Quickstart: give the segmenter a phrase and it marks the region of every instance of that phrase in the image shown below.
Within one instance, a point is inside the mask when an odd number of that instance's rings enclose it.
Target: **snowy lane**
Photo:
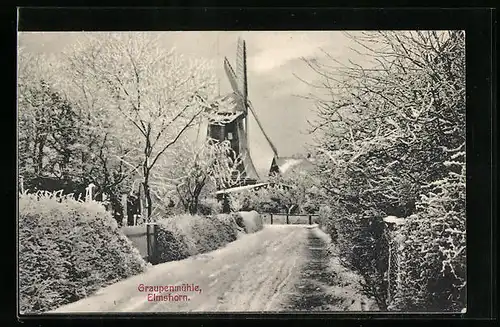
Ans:
[[[307,260],[309,226],[299,225],[266,225],[263,230],[254,234],[246,235],[221,249],[179,261],[166,263],[155,266],[145,273],[135,276],[102,289],[92,296],[52,311],[57,313],[84,312],[182,312],[275,311],[283,310],[286,302],[286,294],[290,294],[300,277],[301,270]],[[181,291],[157,294],[163,296],[162,300],[152,299],[151,292],[141,292],[138,287],[142,284],[151,286],[178,285],[189,284],[201,288],[197,292]]]

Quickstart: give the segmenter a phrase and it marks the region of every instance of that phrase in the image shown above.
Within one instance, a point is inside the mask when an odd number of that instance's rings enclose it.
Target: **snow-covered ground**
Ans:
[[[152,267],[146,272],[102,289],[92,296],[56,309],[53,313],[92,312],[211,312],[217,311],[228,312],[282,311],[290,309],[285,305],[290,302],[290,295],[297,291],[297,286],[303,278],[302,271],[310,259],[309,242],[311,233],[321,233],[316,226],[298,225],[266,225],[263,230],[253,234],[243,235],[237,240],[220,249],[179,261],[166,263]],[[176,291],[160,293],[141,289],[145,286],[179,286],[187,284],[198,289],[194,291],[185,287]],[[358,296],[348,282],[339,281],[343,286],[338,285],[339,290],[345,288],[349,293],[344,295],[358,300]],[[164,297],[155,299],[153,293]],[[335,309],[331,310],[346,310],[342,306]],[[339,271],[349,279],[353,277]]]

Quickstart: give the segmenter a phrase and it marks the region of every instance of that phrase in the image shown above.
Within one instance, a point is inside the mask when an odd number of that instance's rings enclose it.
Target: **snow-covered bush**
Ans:
[[[252,211],[254,210],[260,213],[278,213],[282,211],[283,207],[280,201],[277,190],[272,187],[268,188],[262,188],[255,192],[254,192],[248,197],[249,205],[242,208],[242,210],[247,211]]]
[[[465,169],[465,152],[457,152],[450,161],[443,163],[447,166],[454,169],[445,178],[425,185],[429,193],[422,195],[417,204],[417,213],[409,217],[407,223],[398,231],[402,241],[398,249],[399,261],[400,280],[394,296],[394,308],[428,311],[459,311],[466,307],[466,247],[465,184],[466,180]]]
[[[249,197],[251,196],[251,192],[234,192],[236,193],[229,194],[228,197],[229,201],[229,205],[231,212],[239,212],[244,206],[248,208],[250,206]]]
[[[256,190],[251,190],[232,193],[228,195],[231,212],[247,211],[256,211],[260,213],[276,213],[281,212],[285,209],[281,202],[282,193],[276,188],[271,187],[267,188],[263,188]]]
[[[200,215],[216,215],[221,213],[222,211],[222,204],[214,198],[207,198],[209,197],[201,199],[198,205],[198,211]]]
[[[220,221],[223,225],[225,230],[225,234],[228,236],[229,242],[236,239],[240,228],[237,223],[234,216],[231,214],[219,214],[214,217],[217,221]]]
[[[163,219],[158,221],[159,226],[158,230],[157,243],[158,258],[159,262],[165,262],[184,259],[190,256],[211,251],[221,247],[232,241],[236,240],[237,231],[236,226],[223,218],[199,216],[195,215],[184,214]]]
[[[324,80],[327,95],[316,96],[319,120],[317,126],[318,140],[317,149],[319,154],[315,172],[320,188],[324,190],[333,213],[331,220],[336,230],[341,257],[363,276],[366,284],[364,289],[376,298],[380,309],[414,310],[454,310],[463,308],[465,284],[465,117],[465,33],[461,31],[389,31],[356,33],[349,35],[368,61],[360,65],[314,61],[307,62]],[[406,243],[396,248],[399,260],[399,278],[392,281],[393,272],[387,272],[388,242],[393,244],[397,235],[406,238]],[[409,220],[398,233],[389,235],[384,232],[383,218],[390,215]],[[398,284],[396,292],[391,289],[394,283]],[[387,287],[389,280],[392,285],[389,293]]]
[[[239,212],[239,214],[242,218],[243,223],[245,232],[248,233],[253,233],[259,231],[263,229],[263,221],[262,217],[258,212],[254,211],[247,212],[243,211]]]
[[[19,194],[19,278],[20,312],[25,313],[35,313],[47,311],[78,300],[91,294],[99,288],[144,271],[147,265],[132,244],[119,230],[116,221],[105,210],[103,206],[95,202],[86,203],[52,194]]]
[[[331,232],[334,231],[333,214],[332,210],[329,205],[324,205],[322,206],[321,206],[318,212],[318,223],[320,228],[324,231],[329,234],[333,237]]]
[[[237,226],[239,231],[245,232],[245,226],[244,222],[243,217],[240,213],[241,212],[231,212],[229,215],[235,222]]]

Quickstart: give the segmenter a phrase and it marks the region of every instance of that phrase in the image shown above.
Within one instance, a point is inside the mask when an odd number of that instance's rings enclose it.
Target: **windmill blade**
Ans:
[[[236,72],[237,82],[239,92],[243,97],[245,101],[248,95],[247,86],[247,78],[246,55],[246,46],[245,41],[238,37],[237,51],[236,60]]]
[[[243,163],[246,175],[246,177],[258,180],[260,179],[259,175],[251,158],[250,151],[248,144],[247,136],[243,127],[243,123],[240,119],[237,124],[237,128],[239,137],[239,144]]]
[[[239,91],[236,73],[234,71],[229,62],[227,58],[225,58],[224,61],[224,67],[225,71],[230,83],[232,88],[235,93],[239,93]]]
[[[247,105],[254,117],[260,129],[261,130],[272,149],[276,157],[278,157],[278,153],[276,148],[270,139],[267,134],[264,130],[262,125],[258,118],[254,109],[253,106],[250,101],[247,101]]]

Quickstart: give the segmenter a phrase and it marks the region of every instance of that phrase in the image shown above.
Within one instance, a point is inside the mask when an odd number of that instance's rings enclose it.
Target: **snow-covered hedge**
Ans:
[[[420,200],[417,204],[417,213],[409,217],[406,222],[398,231],[396,235],[399,239],[399,246],[396,251],[399,256],[399,282],[394,293],[394,301],[392,305],[394,309],[426,311],[461,311],[466,305],[466,245],[465,184],[466,180],[465,169],[465,153],[458,153],[454,158],[461,157],[461,161],[456,161],[452,164],[461,168],[461,172],[450,172],[447,177],[427,185],[429,193],[421,196]]]
[[[201,199],[198,205],[198,213],[201,215],[216,215],[221,213],[222,211],[222,205],[217,199],[213,198],[207,198],[209,197]]]
[[[119,230],[116,222],[99,203],[84,203],[68,198],[64,198],[47,195],[19,195],[19,280],[20,312],[25,313],[40,313],[76,301],[91,294],[99,288],[144,271],[148,266],[128,239]]]
[[[226,234],[230,236],[230,239],[236,239],[239,231],[243,230],[238,225],[236,221],[236,218],[234,214],[219,214],[214,217],[217,219],[223,224],[225,231]]]
[[[240,211],[242,212],[238,212],[238,213],[242,220],[241,220],[243,224],[244,230],[247,233],[254,233],[263,229],[263,220],[261,215],[256,211],[250,211],[248,212],[244,211]]]
[[[332,239],[336,239],[336,234],[334,224],[333,213],[331,207],[327,205],[323,205],[325,206],[321,206],[318,212],[318,222],[320,229],[321,229],[332,237]]]
[[[262,188],[256,191],[252,190],[232,193],[228,195],[229,204],[232,212],[247,211],[254,211],[270,213],[277,213],[285,209],[283,207],[280,203],[277,190],[273,188],[265,189],[267,188]]]
[[[334,63],[310,62],[311,66],[324,77],[330,96],[316,99],[319,115],[316,173],[320,186],[328,195],[327,204],[334,210],[329,220],[321,222],[323,226],[334,226],[340,256],[365,279],[364,291],[375,297],[380,310],[461,311],[465,305],[465,149],[466,139],[465,34],[461,31],[424,32],[404,31],[357,32],[352,36],[374,60],[373,70],[356,63],[339,68]],[[394,231],[382,221],[386,216],[395,216],[406,222]]]
[[[158,231],[157,244],[158,258],[159,262],[165,262],[184,259],[190,256],[211,251],[221,247],[232,241],[236,240],[237,230],[236,224],[229,215],[203,216],[184,214],[163,219],[158,221],[159,226]]]

